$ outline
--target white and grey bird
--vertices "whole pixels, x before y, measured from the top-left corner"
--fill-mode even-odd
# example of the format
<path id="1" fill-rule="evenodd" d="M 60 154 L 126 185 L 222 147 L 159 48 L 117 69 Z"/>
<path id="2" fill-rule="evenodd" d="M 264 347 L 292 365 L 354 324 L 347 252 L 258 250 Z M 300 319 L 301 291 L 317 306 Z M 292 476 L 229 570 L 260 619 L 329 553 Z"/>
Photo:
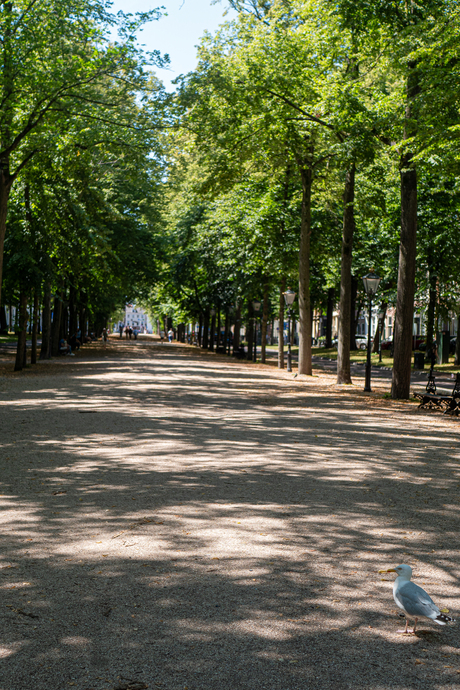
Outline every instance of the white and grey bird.
<path id="1" fill-rule="evenodd" d="M 415 633 L 418 620 L 421 617 L 429 618 L 438 624 L 443 625 L 454 620 L 439 609 L 424 589 L 411 582 L 412 570 L 410 566 L 403 564 L 387 570 L 380 570 L 379 573 L 385 573 L 396 572 L 397 576 L 394 582 L 393 589 L 393 595 L 395 602 L 399 608 L 403 610 L 406 616 L 406 622 L 405 629 L 397 631 L 406 634 Z M 408 630 L 409 617 L 414 619 L 414 626 L 412 631 Z"/>

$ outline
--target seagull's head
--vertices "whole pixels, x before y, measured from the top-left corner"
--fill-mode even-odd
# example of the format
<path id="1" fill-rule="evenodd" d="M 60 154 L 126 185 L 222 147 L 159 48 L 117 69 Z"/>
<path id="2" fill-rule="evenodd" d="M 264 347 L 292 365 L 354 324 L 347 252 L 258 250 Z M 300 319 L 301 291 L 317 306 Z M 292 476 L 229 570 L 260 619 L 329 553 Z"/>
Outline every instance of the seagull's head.
<path id="1" fill-rule="evenodd" d="M 393 572 L 397 573 L 397 577 L 401 576 L 405 579 L 410 580 L 412 576 L 412 568 L 408 565 L 403 564 L 393 568 L 385 570 L 380 570 L 379 573 L 388 573 Z"/>

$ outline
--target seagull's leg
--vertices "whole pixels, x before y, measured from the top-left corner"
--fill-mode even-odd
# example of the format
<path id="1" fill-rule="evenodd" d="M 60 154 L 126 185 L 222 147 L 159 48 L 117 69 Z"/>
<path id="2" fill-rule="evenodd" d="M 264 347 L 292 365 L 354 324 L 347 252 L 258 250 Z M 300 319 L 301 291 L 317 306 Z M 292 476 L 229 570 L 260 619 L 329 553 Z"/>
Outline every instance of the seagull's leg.
<path id="1" fill-rule="evenodd" d="M 413 631 L 412 631 L 415 635 L 416 630 L 416 626 L 418 621 L 418 618 L 415 618 L 414 620 L 414 624 Z"/>
<path id="2" fill-rule="evenodd" d="M 405 625 L 405 629 L 404 630 L 400 630 L 396 631 L 399 633 L 406 634 L 411 634 L 409 630 L 408 632 L 408 624 L 409 622 L 407 618 L 406 617 Z"/>

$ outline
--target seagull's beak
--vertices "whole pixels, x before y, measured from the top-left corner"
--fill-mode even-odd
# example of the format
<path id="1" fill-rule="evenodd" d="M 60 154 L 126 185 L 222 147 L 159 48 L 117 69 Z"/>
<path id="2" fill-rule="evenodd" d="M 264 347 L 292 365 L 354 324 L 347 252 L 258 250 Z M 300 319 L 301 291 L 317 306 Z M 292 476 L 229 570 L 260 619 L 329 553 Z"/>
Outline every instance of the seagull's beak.
<path id="1" fill-rule="evenodd" d="M 398 572 L 394 569 L 388 569 L 386 570 L 379 570 L 378 573 L 381 574 L 383 573 Z"/>

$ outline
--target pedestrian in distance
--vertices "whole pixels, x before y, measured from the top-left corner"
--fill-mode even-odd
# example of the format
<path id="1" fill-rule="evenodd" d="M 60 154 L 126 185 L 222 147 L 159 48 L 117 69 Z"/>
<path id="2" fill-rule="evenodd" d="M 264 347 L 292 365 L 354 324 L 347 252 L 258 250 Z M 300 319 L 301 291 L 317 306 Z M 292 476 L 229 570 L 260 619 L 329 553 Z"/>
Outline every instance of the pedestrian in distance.
<path id="1" fill-rule="evenodd" d="M 164 330 L 161 329 L 160 332 L 160 342 L 163 343 L 165 337 L 165 333 Z"/>
<path id="2" fill-rule="evenodd" d="M 120 339 L 121 339 L 123 335 L 124 326 L 122 323 L 119 327 L 119 335 Z"/>
<path id="3" fill-rule="evenodd" d="M 168 331 L 168 339 L 171 344 L 172 341 L 174 336 L 174 332 L 171 327 Z"/>
<path id="4" fill-rule="evenodd" d="M 108 337 L 107 329 L 105 328 L 103 328 L 102 333 L 102 339 L 104 348 L 106 348 L 107 341 Z"/>

